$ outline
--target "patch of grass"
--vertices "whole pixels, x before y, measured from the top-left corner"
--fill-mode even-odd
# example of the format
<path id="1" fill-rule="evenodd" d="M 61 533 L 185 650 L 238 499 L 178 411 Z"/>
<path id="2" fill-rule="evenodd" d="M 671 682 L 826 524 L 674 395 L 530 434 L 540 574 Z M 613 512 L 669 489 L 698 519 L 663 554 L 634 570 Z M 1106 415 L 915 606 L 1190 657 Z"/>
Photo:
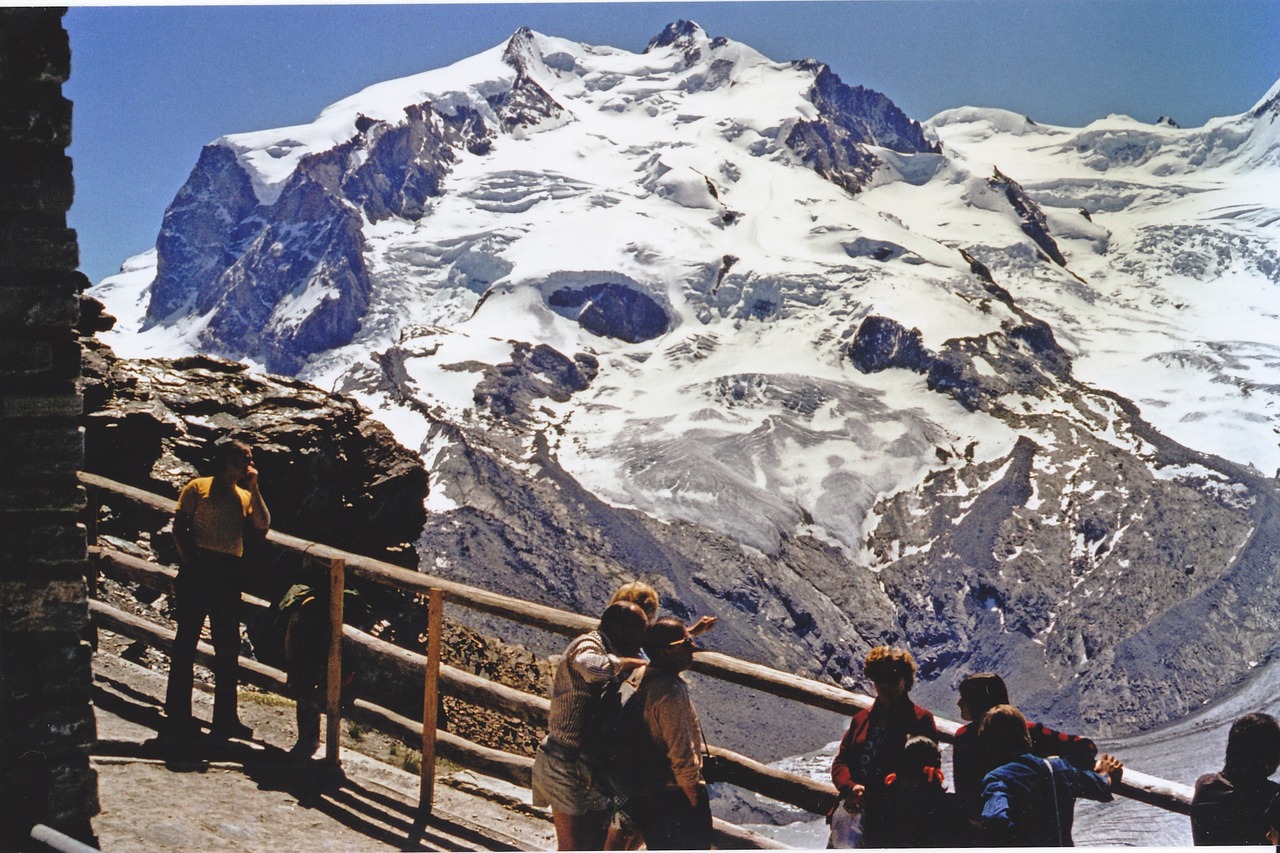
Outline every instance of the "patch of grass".
<path id="1" fill-rule="evenodd" d="M 410 750 L 400 759 L 400 765 L 403 770 L 416 775 L 421 773 L 422 763 L 420 752 Z"/>
<path id="2" fill-rule="evenodd" d="M 294 707 L 296 703 L 292 699 L 272 693 L 253 690 L 238 690 L 239 701 L 270 707 Z"/>

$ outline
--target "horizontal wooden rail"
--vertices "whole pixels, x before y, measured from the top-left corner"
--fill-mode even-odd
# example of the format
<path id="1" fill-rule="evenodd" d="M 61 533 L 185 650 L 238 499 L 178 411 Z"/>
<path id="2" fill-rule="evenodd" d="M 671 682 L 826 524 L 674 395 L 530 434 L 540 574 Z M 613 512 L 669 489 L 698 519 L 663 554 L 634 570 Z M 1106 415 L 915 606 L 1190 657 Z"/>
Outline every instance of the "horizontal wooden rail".
<path id="1" fill-rule="evenodd" d="M 286 550 L 323 559 L 345 559 L 348 574 L 427 595 L 432 587 L 441 589 L 449 602 L 565 636 L 574 636 L 597 627 L 598 619 L 498 594 L 274 531 L 268 534 L 267 541 Z M 693 670 L 707 675 L 821 709 L 850 715 L 870 705 L 873 699 L 834 686 L 714 652 L 703 652 L 695 656 Z M 1124 780 L 1114 792 L 1159 808 L 1188 815 L 1192 788 L 1125 768 Z M 93 474 L 80 473 L 80 480 L 87 488 L 102 490 L 162 513 L 172 513 L 176 506 L 173 500 Z M 951 742 L 960 724 L 938 718 L 940 740 Z M 533 713 L 520 702 L 516 705 L 524 709 L 521 713 Z M 450 683 L 442 671 L 442 686 Z M 802 795 L 810 799 L 815 795 L 811 792 Z"/>
<path id="2" fill-rule="evenodd" d="M 729 750 L 713 747 L 706 771 L 708 781 L 729 783 L 817 814 L 824 814 L 835 801 L 836 792 L 833 786 L 773 768 Z M 439 675 L 443 694 L 508 716 L 539 728 L 546 728 L 551 707 L 548 699 L 502 685 L 444 664 Z M 380 659 L 406 684 L 421 683 L 425 656 L 369 635 L 349 625 L 343 625 L 344 642 Z M 104 627 L 153 643 L 165 651 L 172 646 L 172 632 L 96 601 L 91 603 Z M 159 566 L 107 549 L 95 549 L 96 556 L 106 575 L 115 576 L 126 565 L 128 578 L 146 585 L 153 578 L 162 578 L 171 573 Z M 469 754 L 468 760 L 483 765 L 467 764 L 495 776 L 529 787 L 528 778 L 513 779 L 496 771 L 506 765 L 496 756 Z M 422 724 L 388 710 L 385 722 L 395 723 L 409 745 L 422 734 Z M 258 667 L 271 672 L 277 671 L 250 659 L 240 659 L 246 671 Z M 439 732 L 441 756 L 453 758 L 443 739 L 447 732 Z M 274 680 L 268 675 L 262 686 L 274 690 Z M 416 735 L 407 734 L 406 725 L 416 726 Z M 357 709 L 363 700 L 356 700 Z"/>
<path id="3" fill-rule="evenodd" d="M 268 542 L 289 551 L 322 559 L 341 559 L 345 561 L 347 574 L 426 595 L 432 587 L 441 589 L 449 602 L 564 636 L 573 637 L 597 627 L 599 619 L 502 595 L 341 550 L 273 530 L 267 536 Z M 711 652 L 701 652 L 695 657 L 694 670 L 727 681 L 816 707 L 848 715 L 870 706 L 872 699 L 825 683 L 781 672 L 772 668 Z M 79 478 L 85 486 L 114 494 L 158 512 L 172 514 L 177 506 L 175 501 L 97 475 L 82 473 Z M 938 721 L 945 740 L 954 732 L 955 724 L 946 730 L 945 721 Z"/>

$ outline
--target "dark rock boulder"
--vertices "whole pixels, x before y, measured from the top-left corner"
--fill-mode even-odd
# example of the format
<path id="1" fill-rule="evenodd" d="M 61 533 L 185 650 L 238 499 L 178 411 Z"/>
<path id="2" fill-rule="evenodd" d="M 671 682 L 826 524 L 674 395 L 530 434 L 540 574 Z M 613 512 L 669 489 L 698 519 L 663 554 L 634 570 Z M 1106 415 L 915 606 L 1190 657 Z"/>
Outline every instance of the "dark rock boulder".
<path id="1" fill-rule="evenodd" d="M 356 402 L 292 380 L 250 374 L 242 365 L 203 355 L 180 359 L 121 360 L 105 345 L 86 339 L 83 360 L 85 412 L 85 469 L 146 490 L 174 496 L 187 480 L 203 472 L 214 442 L 231 434 L 251 441 L 275 529 L 407 566 L 418 565 L 414 546 L 426 518 L 427 476 L 419 456 L 403 447 Z M 154 537 L 165 559 L 168 537 Z"/>
<path id="2" fill-rule="evenodd" d="M 863 320 L 847 350 L 850 360 L 862 373 L 873 373 L 895 367 L 907 369 L 917 373 L 925 373 L 929 371 L 933 356 L 924 346 L 921 332 L 917 329 L 907 329 L 893 319 L 871 314 Z"/>
<path id="3" fill-rule="evenodd" d="M 534 346 L 521 341 L 513 345 L 512 361 L 488 369 L 483 380 L 476 385 L 474 399 L 477 407 L 485 409 L 493 416 L 516 423 L 524 423 L 528 418 L 531 406 L 537 399 L 546 398 L 561 402 L 567 401 L 573 393 L 586 389 L 598 371 L 598 362 L 594 356 L 580 353 L 571 359 L 546 344 Z"/>
<path id="4" fill-rule="evenodd" d="M 631 343 L 649 340 L 666 333 L 670 323 L 668 315 L 652 297 L 626 285 L 614 283 L 604 283 L 581 288 L 563 288 L 552 293 L 547 301 L 554 308 L 575 310 L 577 320 L 582 327 L 596 335 L 615 338 Z"/>
<path id="5" fill-rule="evenodd" d="M 935 353 L 925 348 L 919 329 L 909 330 L 893 319 L 872 314 L 863 320 L 847 349 L 848 358 L 862 372 L 871 373 L 893 368 L 900 368 L 926 375 L 928 389 L 950 395 L 970 411 L 998 409 L 1000 399 L 1010 393 L 1039 398 L 1051 392 L 1055 381 L 1070 380 L 1071 358 L 1058 344 L 1048 324 L 1019 312 L 1025 323 L 1007 323 L 1000 332 L 976 337 L 949 339 Z M 985 361 L 987 369 L 979 369 L 977 360 Z"/>

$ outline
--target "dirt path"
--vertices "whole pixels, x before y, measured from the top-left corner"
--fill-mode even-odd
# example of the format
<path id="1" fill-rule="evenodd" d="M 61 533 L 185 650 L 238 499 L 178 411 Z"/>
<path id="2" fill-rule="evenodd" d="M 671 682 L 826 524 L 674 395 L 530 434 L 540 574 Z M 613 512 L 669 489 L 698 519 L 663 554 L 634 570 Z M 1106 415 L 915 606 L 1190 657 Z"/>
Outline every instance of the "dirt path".
<path id="1" fill-rule="evenodd" d="M 98 773 L 101 811 L 93 823 L 102 850 L 112 853 L 207 850 L 243 851 L 542 850 L 554 848 L 552 828 L 547 816 L 527 805 L 527 791 L 467 772 L 438 771 L 433 815 L 425 820 L 417 816 L 418 777 L 345 748 L 340 771 L 315 762 L 300 764 L 285 753 L 294 739 L 293 706 L 279 701 L 241 699 L 241 716 L 254 730 L 253 739 L 221 743 L 205 737 L 179 756 L 156 741 L 165 676 L 101 651 L 95 656 L 93 697 L 99 737 L 92 761 Z M 210 696 L 196 694 L 196 716 L 208 720 Z"/>

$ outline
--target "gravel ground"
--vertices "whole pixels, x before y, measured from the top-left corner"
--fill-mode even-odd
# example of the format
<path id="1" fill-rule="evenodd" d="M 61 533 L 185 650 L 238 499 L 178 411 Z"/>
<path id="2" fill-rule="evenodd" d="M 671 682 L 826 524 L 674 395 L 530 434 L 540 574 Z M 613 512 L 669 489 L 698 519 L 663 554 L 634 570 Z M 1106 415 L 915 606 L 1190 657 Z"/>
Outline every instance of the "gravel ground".
<path id="1" fill-rule="evenodd" d="M 99 737 L 92 761 L 99 775 L 100 814 L 93 821 L 103 851 L 227 850 L 232 851 L 541 850 L 555 848 L 549 817 L 528 805 L 528 791 L 444 765 L 438 766 L 434 812 L 425 820 L 417 812 L 419 777 L 366 756 L 344 745 L 341 771 L 318 761 L 298 762 L 286 754 L 295 737 L 292 703 L 267 694 L 241 693 L 241 718 L 254 729 L 253 738 L 220 743 L 204 735 L 179 752 L 156 741 L 165 676 L 103 650 L 112 644 L 106 636 L 94 661 L 94 704 Z M 199 690 L 195 698 L 195 716 L 208 720 L 212 696 Z M 373 744 L 378 752 L 388 752 L 389 745 L 366 734 L 357 745 Z"/>

